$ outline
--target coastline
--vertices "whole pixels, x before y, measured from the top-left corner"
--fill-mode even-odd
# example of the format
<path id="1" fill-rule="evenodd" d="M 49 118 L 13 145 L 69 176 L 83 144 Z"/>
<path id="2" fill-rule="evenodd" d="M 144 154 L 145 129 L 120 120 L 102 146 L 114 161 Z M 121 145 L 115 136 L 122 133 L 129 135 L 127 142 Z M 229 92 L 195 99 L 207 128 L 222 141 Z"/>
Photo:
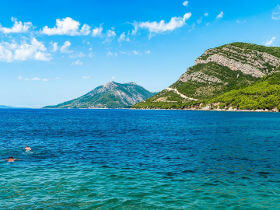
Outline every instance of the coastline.
<path id="1" fill-rule="evenodd" d="M 156 109 L 140 108 L 129 108 L 132 110 L 176 110 L 185 111 L 183 110 L 188 111 L 204 111 L 209 112 L 209 111 L 226 112 L 250 112 L 267 113 L 279 113 L 279 111 L 271 110 L 246 110 L 230 109 L 162 109 L 154 108 Z"/>
<path id="2" fill-rule="evenodd" d="M 199 109 L 197 108 L 193 108 L 175 109 L 170 109 L 152 108 L 135 108 L 131 107 L 121 108 L 57 108 L 44 107 L 40 108 L 27 108 L 30 109 L 38 109 L 57 110 L 76 110 L 74 109 L 81 110 L 163 110 L 167 110 L 173 111 L 171 110 L 184 111 L 208 111 L 227 112 L 252 112 L 271 113 L 276 113 L 280 112 L 280 110 L 276 109 L 270 110 L 266 109 L 266 110 L 259 109 L 255 110 L 243 110 L 230 108 L 228 109 L 212 109 L 208 107 L 204 107 Z"/>
<path id="3" fill-rule="evenodd" d="M 249 112 L 268 113 L 279 113 L 279 111 L 273 110 L 247 110 L 229 109 L 169 109 L 149 108 L 151 109 L 147 108 L 38 108 L 36 109 L 60 110 L 76 110 L 74 109 L 81 110 L 148 110 L 171 111 L 204 111 L 209 112 L 213 111 L 220 112 Z"/>

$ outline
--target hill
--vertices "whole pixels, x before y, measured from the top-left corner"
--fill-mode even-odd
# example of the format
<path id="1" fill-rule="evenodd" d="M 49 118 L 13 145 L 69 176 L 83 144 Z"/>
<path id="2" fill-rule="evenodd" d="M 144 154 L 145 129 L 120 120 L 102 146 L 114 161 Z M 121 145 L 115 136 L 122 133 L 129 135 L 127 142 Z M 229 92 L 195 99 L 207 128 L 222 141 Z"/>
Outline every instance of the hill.
<path id="1" fill-rule="evenodd" d="M 60 104 L 53 106 L 48 106 L 43 108 L 127 108 L 150 97 L 154 95 L 154 93 L 150 92 L 142 87 L 134 83 L 127 83 L 123 84 L 115 82 L 110 82 L 106 84 L 98 87 L 84 95 L 80 97 Z"/>
<path id="2" fill-rule="evenodd" d="M 15 107 L 13 107 L 4 105 L 0 105 L 0 109 L 11 109 Z"/>
<path id="3" fill-rule="evenodd" d="M 273 110 L 278 112 L 280 109 L 280 73 L 276 73 L 272 75 L 265 77 L 263 80 L 259 81 L 252 85 L 238 90 L 233 90 L 225 93 L 206 102 L 210 109 L 214 109 L 237 110 Z"/>
<path id="4" fill-rule="evenodd" d="M 240 90 L 249 90 L 244 88 L 250 87 L 253 89 L 262 85 L 266 84 L 268 78 L 279 71 L 280 61 L 280 48 L 276 47 L 267 47 L 253 44 L 241 43 L 232 43 L 205 51 L 205 53 L 195 60 L 195 65 L 189 68 L 174 84 L 152 97 L 143 102 L 136 104 L 133 108 L 141 108 L 186 109 L 216 109 L 220 107 L 213 104 L 220 103 L 222 107 L 230 109 L 232 108 L 228 101 L 224 101 L 225 97 L 241 94 Z M 243 99 L 242 106 L 238 106 L 233 103 L 232 106 L 238 109 L 248 109 L 253 107 L 245 105 L 247 100 L 249 104 L 249 97 L 243 95 Z M 280 102 L 278 100 L 277 104 L 273 104 L 278 106 Z"/>

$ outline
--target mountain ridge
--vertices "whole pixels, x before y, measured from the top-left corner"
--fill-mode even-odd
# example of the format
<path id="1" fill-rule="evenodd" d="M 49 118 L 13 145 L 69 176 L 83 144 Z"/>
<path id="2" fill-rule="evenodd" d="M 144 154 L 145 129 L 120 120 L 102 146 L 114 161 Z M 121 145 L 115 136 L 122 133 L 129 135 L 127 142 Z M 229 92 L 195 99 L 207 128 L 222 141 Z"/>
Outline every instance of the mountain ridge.
<path id="1" fill-rule="evenodd" d="M 119 83 L 112 81 L 107 83 L 99 86 L 85 94 L 79 97 L 59 104 L 52 106 L 47 106 L 43 108 L 128 108 L 135 104 L 144 100 L 155 94 L 151 92 L 133 82 L 125 83 Z"/>
<path id="2" fill-rule="evenodd" d="M 150 98 L 133 106 L 133 108 L 158 109 L 222 109 L 216 104 L 220 102 L 217 101 L 219 96 L 231 91 L 242 89 L 249 87 L 260 81 L 267 78 L 272 75 L 280 71 L 280 47 L 267 47 L 254 44 L 235 42 L 206 50 L 202 55 L 195 60 L 194 65 L 187 69 L 187 71 L 181 75 L 177 81 L 167 88 Z M 223 109 L 244 109 L 244 107 L 251 107 L 251 109 L 261 109 L 265 106 L 258 104 L 254 107 L 235 104 L 232 108 L 230 104 L 225 104 L 221 102 Z M 274 103 L 275 108 L 279 105 Z M 214 102 L 216 106 L 212 106 Z"/>

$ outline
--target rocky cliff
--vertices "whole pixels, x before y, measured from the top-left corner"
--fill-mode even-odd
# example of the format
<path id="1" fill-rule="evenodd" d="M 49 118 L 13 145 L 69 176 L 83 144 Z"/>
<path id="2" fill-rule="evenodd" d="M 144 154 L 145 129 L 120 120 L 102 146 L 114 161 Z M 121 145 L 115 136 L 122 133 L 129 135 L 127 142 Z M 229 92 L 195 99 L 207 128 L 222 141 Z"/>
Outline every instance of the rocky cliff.
<path id="1" fill-rule="evenodd" d="M 171 108 L 184 109 L 192 108 L 196 109 L 215 108 L 221 108 L 216 104 L 222 104 L 222 108 L 232 108 L 233 104 L 226 104 L 217 100 L 217 97 L 234 90 L 240 90 L 251 86 L 258 82 L 262 81 L 273 75 L 279 71 L 280 61 L 280 48 L 274 47 L 266 47 L 254 44 L 240 43 L 232 43 L 208 50 L 195 60 L 195 65 L 191 67 L 173 84 L 171 86 L 145 101 L 134 106 L 136 108 L 162 108 L 167 109 Z M 255 109 L 261 109 L 262 107 L 256 104 Z M 239 109 L 238 104 L 236 104 L 234 109 Z M 278 104 L 274 102 L 273 106 L 278 106 Z"/>

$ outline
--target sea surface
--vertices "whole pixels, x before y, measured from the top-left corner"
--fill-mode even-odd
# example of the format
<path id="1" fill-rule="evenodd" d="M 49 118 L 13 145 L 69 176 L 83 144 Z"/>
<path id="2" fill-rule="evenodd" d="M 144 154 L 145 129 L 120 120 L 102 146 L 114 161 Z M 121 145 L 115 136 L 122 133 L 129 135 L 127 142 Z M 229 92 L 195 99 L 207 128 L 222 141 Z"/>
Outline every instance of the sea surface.
<path id="1" fill-rule="evenodd" d="M 32 209 L 36 208 L 57 209 L 63 208 L 72 209 L 168 209 L 206 209 L 267 208 L 271 209 L 280 208 L 280 113 L 217 112 L 144 110 L 66 110 L 22 109 L 0 109 L 0 209 Z M 13 163 L 3 161 L 10 156 L 21 159 Z M 33 148 L 31 152 L 26 152 L 22 149 L 27 145 Z"/>

